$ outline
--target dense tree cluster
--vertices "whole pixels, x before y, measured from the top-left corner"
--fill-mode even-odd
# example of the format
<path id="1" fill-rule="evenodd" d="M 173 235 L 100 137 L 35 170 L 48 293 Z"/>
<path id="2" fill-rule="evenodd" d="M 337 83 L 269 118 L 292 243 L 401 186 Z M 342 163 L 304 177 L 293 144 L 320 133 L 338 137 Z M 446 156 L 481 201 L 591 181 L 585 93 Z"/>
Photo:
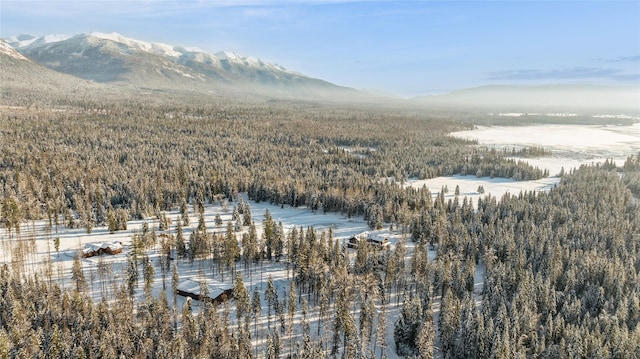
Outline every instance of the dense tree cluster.
<path id="1" fill-rule="evenodd" d="M 625 184 L 631 191 L 636 198 L 640 198 L 640 152 L 635 156 L 630 156 L 625 162 L 623 169 L 623 181 Z"/>
<path id="2" fill-rule="evenodd" d="M 547 193 L 522 193 L 516 196 L 505 195 L 498 203 L 495 199 L 481 200 L 477 213 L 465 210 L 465 205 L 446 208 L 443 212 L 449 219 L 439 222 L 437 214 L 425 215 L 429 224 L 418 230 L 420 240 L 428 240 L 438 247 L 436 267 L 430 278 L 436 296 L 441 295 L 438 330 L 441 348 L 446 357 L 457 358 L 569 357 L 628 358 L 640 356 L 640 225 L 640 210 L 618 174 L 606 165 L 595 167 L 583 167 L 565 176 L 561 185 Z M 487 267 L 482 293 L 477 294 L 478 306 L 474 302 L 472 274 L 474 258 Z M 408 324 L 403 314 L 395 332 L 409 331 L 415 338 L 419 330 L 416 324 Z M 397 338 L 398 349 L 407 352 L 405 336 Z M 630 171 L 635 160 L 631 157 L 624 168 Z M 417 350 L 419 341 L 413 341 L 413 351 Z M 410 314 L 419 313 L 415 304 Z"/>
<path id="3" fill-rule="evenodd" d="M 189 108 L 176 107 L 103 105 L 95 108 L 49 111 L 12 109 L 1 112 L 0 131 L 3 141 L 0 173 L 1 219 L 7 228 L 16 229 L 21 220 L 48 218 L 51 226 L 63 224 L 84 227 L 89 232 L 97 225 L 107 223 L 116 231 L 126 210 L 130 219 L 159 215 L 161 211 L 187 204 L 214 202 L 223 197 L 233 200 L 238 192 L 248 192 L 251 199 L 285 205 L 302 206 L 353 215 L 369 215 L 374 207 L 385 221 L 396 221 L 401 208 L 415 209 L 426 195 L 421 190 L 403 189 L 394 183 L 411 178 L 429 178 L 442 175 L 462 174 L 513 178 L 519 180 L 541 178 L 545 173 L 522 162 L 504 158 L 507 154 L 466 146 L 467 142 L 447 136 L 448 132 L 462 126 L 450 120 L 427 118 L 410 114 L 298 105 L 293 107 L 265 106 L 244 107 L 240 106 Z"/>
<path id="4" fill-rule="evenodd" d="M 121 284 L 111 301 L 103 300 L 96 304 L 83 293 L 87 290 L 85 274 L 76 256 L 72 280 L 76 283 L 72 291 L 63 290 L 49 278 L 36 276 L 23 280 L 5 264 L 0 269 L 0 357 L 41 356 L 52 353 L 57 357 L 178 357 L 212 356 L 222 358 L 251 358 L 258 351 L 274 358 L 286 347 L 292 356 L 314 358 L 345 352 L 351 357 L 376 352 L 376 347 L 370 347 L 376 321 L 384 323 L 375 307 L 385 301 L 380 291 L 388 291 L 393 282 L 382 280 L 383 268 L 380 264 L 388 254 L 364 246 L 360 249 L 361 263 L 350 265 L 346 249 L 333 239 L 331 231 L 318 234 L 313 228 L 293 228 L 282 238 L 286 246 L 287 262 L 292 264 L 290 287 L 284 292 L 276 290 L 271 278 L 263 294 L 255 289 L 252 294 L 247 290 L 240 272 L 236 272 L 233 289 L 235 307 L 228 302 L 221 309 L 206 301 L 195 314 L 188 299 L 178 316 L 168 302 L 164 291 L 157 298 L 149 294 L 154 277 L 154 270 L 145 254 L 145 233 L 135 239 L 127 269 L 126 282 Z M 249 262 L 249 271 L 261 261 L 278 261 L 277 255 L 270 258 L 257 254 L 249 242 L 243 243 L 242 254 Z M 258 330 L 250 328 L 266 314 L 268 331 L 266 345 L 253 349 L 251 340 L 258 336 Z M 316 333 L 312 333 L 306 314 L 309 306 L 320 316 Z M 145 301 L 136 302 L 133 295 L 139 277 L 144 283 Z M 175 296 L 179 275 L 174 265 L 172 285 Z M 300 308 L 303 314 L 302 327 L 293 320 Z M 294 338 L 301 335 L 304 339 L 304 346 L 295 345 Z M 267 313 L 262 312 L 262 300 L 267 303 Z M 360 307 L 359 317 L 353 309 L 354 305 Z M 287 345 L 279 341 L 287 337 Z M 207 246 L 216 243 L 208 240 Z M 385 343 L 381 338 L 375 343 Z M 272 323 L 272 312 L 276 320 Z"/>
<path id="5" fill-rule="evenodd" d="M 209 304 L 197 315 L 193 314 L 188 301 L 181 316 L 182 327 L 179 331 L 174 331 L 172 311 L 164 293 L 157 298 L 149 297 L 142 303 L 134 302 L 123 287 L 111 304 L 104 301 L 94 303 L 78 291 L 73 292 L 63 291 L 56 285 L 51 286 L 36 277 L 23 281 L 12 276 L 8 268 L 4 265 L 0 270 L 0 309 L 0 357 L 90 358 L 95 357 L 115 358 L 123 356 L 131 358 L 153 357 L 160 358 L 189 358 L 194 357 L 247 358 L 239 352 L 239 345 L 228 329 L 228 317 L 223 316 Z"/>

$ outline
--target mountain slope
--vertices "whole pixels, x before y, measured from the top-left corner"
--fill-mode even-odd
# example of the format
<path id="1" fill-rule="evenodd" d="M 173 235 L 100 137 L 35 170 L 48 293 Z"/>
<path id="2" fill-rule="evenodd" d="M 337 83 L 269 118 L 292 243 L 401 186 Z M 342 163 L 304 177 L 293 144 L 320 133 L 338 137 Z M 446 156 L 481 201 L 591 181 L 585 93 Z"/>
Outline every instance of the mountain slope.
<path id="1" fill-rule="evenodd" d="M 0 53 L 3 57 L 4 60 L 5 56 L 7 59 L 12 58 L 10 59 L 25 61 L 29 61 L 26 57 L 16 50 L 10 45 L 6 42 L 4 40 L 0 39 Z"/>
<path id="2" fill-rule="evenodd" d="M 54 71 L 31 60 L 22 55 L 6 42 L 0 38 L 0 106 L 22 106 L 27 107 L 40 104 L 73 105 L 81 102 L 102 101 L 102 102 L 126 98 L 137 98 L 147 101 L 154 100 L 140 91 L 125 85 L 107 85 L 83 79 L 60 72 Z"/>

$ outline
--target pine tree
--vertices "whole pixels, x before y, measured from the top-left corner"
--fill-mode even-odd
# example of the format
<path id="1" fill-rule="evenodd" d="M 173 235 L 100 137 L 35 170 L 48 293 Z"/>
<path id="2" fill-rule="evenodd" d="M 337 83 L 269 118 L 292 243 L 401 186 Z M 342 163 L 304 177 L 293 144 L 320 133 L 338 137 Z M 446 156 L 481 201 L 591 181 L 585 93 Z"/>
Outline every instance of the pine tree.
<path id="1" fill-rule="evenodd" d="M 255 337 L 258 338 L 257 323 L 258 320 L 261 314 L 261 302 L 260 295 L 257 285 L 254 289 L 251 306 L 252 306 L 252 314 L 254 318 L 254 327 Z"/>
<path id="2" fill-rule="evenodd" d="M 387 318 L 386 309 L 386 305 L 382 304 L 377 314 L 376 333 L 375 343 L 374 350 L 374 357 L 375 355 L 375 347 L 378 346 L 380 347 L 380 357 L 386 356 L 386 328 Z"/>
<path id="3" fill-rule="evenodd" d="M 284 231 L 282 222 L 279 222 L 278 225 L 277 229 L 275 232 L 273 243 L 274 251 L 274 255 L 276 259 L 278 263 L 283 255 L 284 249 L 284 241 L 283 239 L 284 235 Z"/>
<path id="4" fill-rule="evenodd" d="M 248 239 L 247 256 L 249 261 L 259 261 L 261 256 L 258 241 L 257 229 L 254 223 L 252 223 L 249 230 Z"/>
<path id="5" fill-rule="evenodd" d="M 237 222 L 240 218 L 240 212 L 237 205 L 234 205 L 233 211 L 232 214 L 231 221 L 233 221 Z"/>
<path id="6" fill-rule="evenodd" d="M 433 325 L 433 321 L 431 315 L 428 315 L 426 320 L 422 323 L 419 332 L 416 338 L 416 345 L 420 359 L 432 359 L 434 355 L 435 329 Z"/>
<path id="7" fill-rule="evenodd" d="M 266 253 L 266 259 L 271 260 L 273 255 L 274 249 L 274 244 L 276 231 L 275 224 L 272 218 L 268 209 L 265 210 L 263 225 L 263 235 Z"/>
<path id="8" fill-rule="evenodd" d="M 280 357 L 281 347 L 280 338 L 277 330 L 273 330 L 268 334 L 267 339 L 267 359 L 277 359 Z"/>
<path id="9" fill-rule="evenodd" d="M 181 218 L 184 226 L 188 226 L 190 223 L 188 209 L 187 203 L 185 199 L 183 197 L 181 204 L 181 209 L 180 214 L 181 212 Z"/>
<path id="10" fill-rule="evenodd" d="M 446 356 L 451 349 L 454 343 L 457 330 L 460 324 L 460 303 L 457 297 L 455 297 L 452 290 L 446 290 L 444 296 L 441 301 L 441 309 L 439 319 L 440 338 L 443 352 Z"/>
<path id="11" fill-rule="evenodd" d="M 243 213 L 243 225 L 246 226 L 250 226 L 252 222 L 251 213 L 250 207 L 248 203 L 245 203 Z"/>
<path id="12" fill-rule="evenodd" d="M 72 278 L 76 283 L 76 291 L 80 292 L 84 290 L 87 286 L 82 265 L 79 254 L 76 254 L 73 259 L 72 274 Z"/>
<path id="13" fill-rule="evenodd" d="M 134 289 L 137 283 L 139 274 L 137 264 L 135 258 L 132 256 L 128 256 L 128 263 L 126 275 L 127 281 L 127 289 L 130 297 L 133 297 L 134 293 Z"/>
<path id="14" fill-rule="evenodd" d="M 180 220 L 177 221 L 176 230 L 176 251 L 178 256 L 183 258 L 186 255 L 187 251 L 186 245 L 183 232 L 182 225 Z"/>
<path id="15" fill-rule="evenodd" d="M 240 252 L 236 236 L 233 230 L 231 223 L 229 221 L 227 228 L 226 235 L 224 241 L 224 260 L 226 268 L 234 268 L 235 261 L 238 259 Z"/>
<path id="16" fill-rule="evenodd" d="M 196 346 L 198 341 L 197 340 L 197 325 L 192 313 L 192 300 L 188 297 L 185 301 L 182 312 L 182 321 L 181 336 L 184 341 L 186 347 L 185 350 L 186 354 L 191 357 L 196 357 L 198 350 Z"/>
<path id="17" fill-rule="evenodd" d="M 155 269 L 151 261 L 147 255 L 143 259 L 143 276 L 145 284 L 145 293 L 147 298 L 151 298 L 151 287 L 153 283 L 155 274 Z"/>
<path id="18" fill-rule="evenodd" d="M 118 228 L 116 217 L 113 208 L 110 208 L 108 214 L 108 229 L 111 234 L 112 234 L 119 229 Z"/>
<path id="19" fill-rule="evenodd" d="M 275 349 L 273 341 L 273 337 L 270 331 L 267 335 L 266 354 L 266 358 L 269 359 L 276 359 L 277 357 L 275 354 Z"/>
<path id="20" fill-rule="evenodd" d="M 294 315 L 296 311 L 296 290 L 294 281 L 290 281 L 289 295 L 288 302 L 289 326 L 288 325 L 289 330 L 290 348 L 290 357 L 292 357 L 293 347 L 293 321 Z"/>
<path id="21" fill-rule="evenodd" d="M 177 299 L 178 291 L 179 279 L 179 275 L 177 265 L 174 261 L 172 273 L 172 284 L 173 302 L 174 324 L 174 331 L 177 327 L 177 313 L 176 315 L 177 307 Z"/>
<path id="22" fill-rule="evenodd" d="M 47 356 L 52 358 L 63 357 L 64 345 L 61 338 L 62 333 L 60 331 L 57 323 L 53 324 L 53 328 L 50 339 L 48 345 Z M 0 357 L 3 357 L 2 350 L 0 347 Z M 1 343 L 0 346 L 1 348 Z"/>
<path id="23" fill-rule="evenodd" d="M 197 231 L 201 233 L 206 233 L 206 225 L 205 221 L 204 212 L 200 212 L 199 215 Z"/>
<path id="24" fill-rule="evenodd" d="M 275 306 L 278 302 L 278 296 L 274 284 L 272 277 L 269 275 L 267 283 L 267 287 L 264 295 L 267 302 L 268 327 L 270 330 L 271 311 Z"/>
<path id="25" fill-rule="evenodd" d="M 115 211 L 116 216 L 117 230 L 127 230 L 127 222 L 129 218 L 129 215 L 126 209 L 120 208 Z"/>
<path id="26" fill-rule="evenodd" d="M 479 355 L 479 345 L 480 329 L 474 301 L 467 293 L 461 303 L 461 307 L 460 322 L 451 352 L 453 357 L 468 358 L 482 358 Z"/>
<path id="27" fill-rule="evenodd" d="M 233 294 L 236 301 L 236 314 L 239 327 L 240 325 L 242 317 L 243 318 L 248 314 L 251 309 L 251 300 L 248 292 L 243 282 L 242 275 L 240 272 L 237 272 L 233 287 Z"/>
<path id="28" fill-rule="evenodd" d="M 398 320 L 396 321 L 394 331 L 394 338 L 396 346 L 396 352 L 400 355 L 413 355 L 416 351 L 416 339 L 423 321 L 423 312 L 420 298 L 415 296 L 411 299 L 406 297 Z"/>
<path id="29" fill-rule="evenodd" d="M 59 256 L 60 242 L 60 237 L 57 237 L 57 235 L 54 239 L 54 248 L 58 256 Z"/>

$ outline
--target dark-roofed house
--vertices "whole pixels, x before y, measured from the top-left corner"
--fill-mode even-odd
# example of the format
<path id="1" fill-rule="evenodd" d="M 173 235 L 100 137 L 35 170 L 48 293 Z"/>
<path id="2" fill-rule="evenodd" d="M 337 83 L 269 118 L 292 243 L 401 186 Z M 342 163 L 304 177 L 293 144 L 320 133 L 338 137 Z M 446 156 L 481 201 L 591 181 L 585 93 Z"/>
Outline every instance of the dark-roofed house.
<path id="1" fill-rule="evenodd" d="M 204 282 L 192 279 L 185 279 L 178 284 L 177 289 L 177 294 L 183 296 L 192 298 L 196 300 L 205 301 L 209 301 L 213 303 L 221 303 L 233 297 L 233 286 L 229 284 L 213 281 Z M 204 297 L 201 291 L 203 285 L 206 285 L 209 293 Z"/>
<path id="2" fill-rule="evenodd" d="M 353 236 L 348 239 L 347 244 L 348 248 L 357 248 L 360 243 L 364 242 L 369 243 L 373 247 L 379 249 L 389 249 L 390 243 L 387 238 L 381 237 L 373 234 L 369 232 L 364 232 Z"/>

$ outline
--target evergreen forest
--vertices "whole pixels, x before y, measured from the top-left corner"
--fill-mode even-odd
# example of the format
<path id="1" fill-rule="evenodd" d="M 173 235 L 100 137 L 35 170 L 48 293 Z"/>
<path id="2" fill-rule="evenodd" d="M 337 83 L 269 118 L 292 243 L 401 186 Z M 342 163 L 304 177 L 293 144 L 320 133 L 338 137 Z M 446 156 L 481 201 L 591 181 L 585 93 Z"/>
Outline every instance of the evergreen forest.
<path id="1" fill-rule="evenodd" d="M 475 126 L 470 116 L 445 112 L 281 101 L 167 104 L 79 100 L 72 103 L 27 107 L 3 106 L 0 116 L 0 309 L 0 358 L 640 358 L 640 154 L 630 155 L 622 166 L 609 161 L 566 171 L 551 191 L 512 193 L 499 198 L 487 195 L 474 205 L 461 195 L 445 198 L 443 189 L 436 197 L 427 189 L 401 186 L 406 180 L 455 175 L 528 180 L 547 178 L 549 172 L 513 158 L 515 151 L 484 147 L 448 134 Z M 127 264 L 115 289 L 98 300 L 89 295 L 88 275 L 78 255 L 73 259 L 72 286 L 60 285 L 48 263 L 36 263 L 35 236 L 28 230 L 30 223 L 44 222 L 52 241 L 59 229 L 78 228 L 88 235 L 100 227 L 112 233 L 126 231 L 127 222 L 152 218 L 151 227 L 132 235 L 132 247 L 126 249 Z M 249 201 L 285 207 L 304 207 L 317 214 L 338 213 L 348 217 L 363 217 L 371 231 L 388 228 L 401 238 L 387 251 L 364 243 L 351 250 L 329 230 L 298 227 L 286 230 L 266 212 L 258 233 Z M 186 299 L 180 308 L 175 301 L 180 273 L 177 264 L 195 262 L 233 281 L 233 298 L 222 303 Z M 286 266 L 288 285 L 278 287 L 266 271 L 266 288 L 250 290 L 242 273 L 259 271 L 272 265 Z M 215 229 L 204 222 L 205 207 L 221 204 L 229 209 L 233 219 L 226 224 L 217 216 Z M 550 155 L 543 147 L 518 149 L 520 157 Z M 151 286 L 161 273 L 163 290 L 154 296 Z M 183 235 L 183 227 L 194 227 L 190 236 Z M 168 211 L 179 211 L 178 218 L 167 218 Z M 200 220 L 189 224 L 189 212 Z M 148 256 L 159 251 L 157 263 Z"/>

